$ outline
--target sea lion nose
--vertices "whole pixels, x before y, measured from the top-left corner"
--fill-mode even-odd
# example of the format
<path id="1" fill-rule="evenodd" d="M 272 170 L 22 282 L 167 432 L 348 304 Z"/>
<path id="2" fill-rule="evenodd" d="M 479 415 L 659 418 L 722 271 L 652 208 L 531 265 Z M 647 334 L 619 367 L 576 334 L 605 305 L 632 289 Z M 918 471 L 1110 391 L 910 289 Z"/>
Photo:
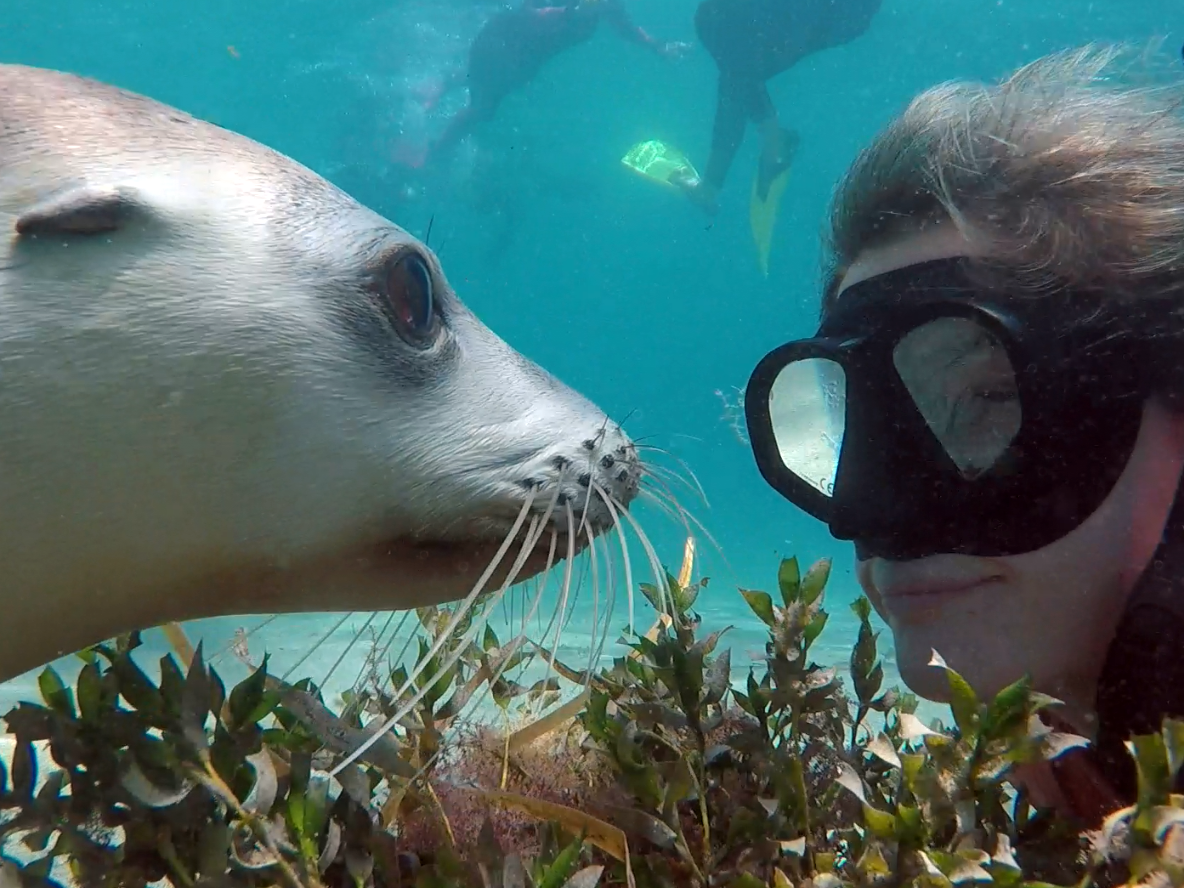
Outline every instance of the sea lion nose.
<path id="1" fill-rule="evenodd" d="M 558 453 L 553 453 L 546 462 L 541 477 L 535 475 L 530 485 L 544 493 L 540 500 L 544 509 L 553 501 L 545 492 L 552 490 L 557 508 L 552 520 L 561 525 L 566 523 L 565 508 L 571 508 L 580 520 L 587 520 L 595 532 L 614 524 L 613 513 L 626 510 L 637 497 L 644 468 L 636 447 L 622 430 L 605 420 L 602 425 L 583 436 L 573 436 L 574 444 L 560 445 Z"/>

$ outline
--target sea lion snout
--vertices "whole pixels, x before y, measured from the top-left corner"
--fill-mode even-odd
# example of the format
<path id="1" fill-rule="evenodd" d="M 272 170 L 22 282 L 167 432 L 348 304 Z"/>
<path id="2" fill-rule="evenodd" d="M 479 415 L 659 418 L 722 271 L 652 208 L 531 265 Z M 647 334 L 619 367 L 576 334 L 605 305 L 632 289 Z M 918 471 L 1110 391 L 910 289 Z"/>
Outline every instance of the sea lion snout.
<path id="1" fill-rule="evenodd" d="M 527 472 L 535 471 L 523 482 L 523 486 L 536 490 L 547 507 L 554 500 L 556 512 L 553 522 L 563 527 L 563 510 L 568 506 L 597 533 L 615 524 L 614 514 L 626 509 L 637 496 L 642 475 L 642 465 L 635 446 L 620 428 L 606 424 L 574 446 L 568 445 L 548 449 L 538 460 L 527 465 Z"/>

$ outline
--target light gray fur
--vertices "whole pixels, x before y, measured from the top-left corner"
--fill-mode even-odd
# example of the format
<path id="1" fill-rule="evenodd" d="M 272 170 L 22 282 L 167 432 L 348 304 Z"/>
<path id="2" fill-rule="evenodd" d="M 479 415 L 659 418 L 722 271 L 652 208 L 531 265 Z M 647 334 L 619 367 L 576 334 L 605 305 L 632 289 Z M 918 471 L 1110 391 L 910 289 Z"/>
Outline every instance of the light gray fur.
<path id="1" fill-rule="evenodd" d="M 448 286 L 434 256 L 418 241 L 293 160 L 245 138 L 143 97 L 64 73 L 0 64 L 0 607 L 11 641 L 23 620 L 72 604 L 161 595 L 243 567 L 286 565 L 395 538 L 458 540 L 502 536 L 536 481 L 540 511 L 560 484 L 579 515 L 588 491 L 577 479 L 585 473 L 627 503 L 637 491 L 638 465 L 633 446 L 601 410 L 513 350 L 466 309 Z M 343 312 L 369 318 L 376 306 L 358 282 L 359 270 L 393 243 L 413 244 L 428 261 L 450 326 L 446 346 L 416 355 L 392 333 L 386 360 L 338 322 Z M 139 205 L 113 232 L 66 236 L 16 234 L 16 220 L 41 203 L 119 189 Z M 597 530 L 610 524 L 609 512 L 594 498 L 587 513 Z M 336 610 L 348 594 L 326 587 L 324 610 Z M 561 473 L 556 456 L 572 464 Z"/>

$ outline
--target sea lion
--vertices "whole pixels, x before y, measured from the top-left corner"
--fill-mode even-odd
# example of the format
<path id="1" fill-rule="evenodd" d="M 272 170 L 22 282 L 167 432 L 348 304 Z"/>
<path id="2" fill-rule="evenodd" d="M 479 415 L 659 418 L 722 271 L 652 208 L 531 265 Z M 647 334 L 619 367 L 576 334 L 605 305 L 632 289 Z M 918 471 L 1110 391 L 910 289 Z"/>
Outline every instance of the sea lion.
<path id="1" fill-rule="evenodd" d="M 181 619 L 236 614 L 398 609 L 465 597 L 518 516 L 544 516 L 561 537 L 558 552 L 610 527 L 637 494 L 644 470 L 633 442 L 600 409 L 511 348 L 462 304 L 427 246 L 299 163 L 250 139 L 134 93 L 68 73 L 15 65 L 0 66 L 0 680 L 124 631 Z M 544 533 L 521 576 L 540 570 L 551 535 Z"/>

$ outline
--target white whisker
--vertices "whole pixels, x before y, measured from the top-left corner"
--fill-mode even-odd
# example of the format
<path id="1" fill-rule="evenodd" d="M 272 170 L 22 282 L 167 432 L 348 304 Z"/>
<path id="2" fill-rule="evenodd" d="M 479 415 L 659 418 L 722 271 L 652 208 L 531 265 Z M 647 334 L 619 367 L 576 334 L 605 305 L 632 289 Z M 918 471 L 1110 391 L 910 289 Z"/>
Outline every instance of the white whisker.
<path id="1" fill-rule="evenodd" d="M 527 543 L 523 550 L 527 555 L 534 550 L 543 533 L 548 527 L 559 497 L 559 489 L 558 485 L 543 515 L 532 520 L 527 536 Z M 513 610 L 512 605 L 506 623 L 511 626 Z M 544 573 L 550 569 L 550 554 Z M 522 565 L 516 565 L 515 574 L 520 569 Z M 503 604 L 503 613 L 507 610 Z M 523 594 L 524 600 L 526 595 L 525 590 Z M 512 602 L 514 596 L 510 596 Z"/>
<path id="2" fill-rule="evenodd" d="M 693 535 L 689 522 L 694 524 L 695 528 L 703 535 L 726 564 L 727 560 L 722 548 L 710 532 L 694 514 L 675 501 L 664 499 L 658 491 L 643 489 L 640 494 L 656 505 L 674 510 L 676 514 L 670 516 L 682 524 L 688 535 Z"/>
<path id="3" fill-rule="evenodd" d="M 453 655 L 446 659 L 439 671 L 446 672 L 462 657 L 480 629 L 503 600 L 506 589 L 511 585 L 540 538 L 557 500 L 557 494 L 552 499 L 546 513 L 541 517 L 532 518 L 523 544 L 504 582 L 495 597 L 469 629 L 460 637 Z M 403 687 L 395 690 L 395 700 L 399 699 L 406 691 L 423 667 L 447 641 L 453 639 L 458 620 L 456 615 L 436 640 L 434 645 L 420 662 Z M 492 687 L 505 670 L 517 649 L 525 639 L 520 636 L 501 646 L 499 665 L 488 679 L 488 684 Z M 388 730 L 414 706 L 432 685 L 428 685 L 403 706 L 380 730 L 375 736 Z M 524 510 L 510 533 L 509 540 L 513 538 L 524 514 Z M 541 585 L 530 614 L 536 609 L 543 593 Z M 505 554 L 504 542 L 501 554 Z M 344 767 L 348 761 L 337 767 Z"/>
<path id="4" fill-rule="evenodd" d="M 624 565 L 628 607 L 628 632 L 633 634 L 635 625 L 634 614 L 635 610 L 631 562 L 626 539 L 621 521 L 613 504 L 605 491 L 598 486 L 596 490 L 609 511 L 620 543 Z"/>
<path id="5" fill-rule="evenodd" d="M 540 583 L 528 611 L 524 612 L 521 623 L 520 631 L 505 644 L 501 646 L 501 652 L 506 650 L 493 674 L 487 677 L 487 683 L 491 689 L 496 682 L 504 673 L 515 652 L 525 644 L 526 640 L 525 627 L 538 609 L 546 590 L 546 585 Z M 548 563 L 552 561 L 557 545 L 557 535 L 553 530 L 548 559 Z"/>
<path id="6" fill-rule="evenodd" d="M 681 507 L 676 503 L 671 501 L 668 495 L 663 491 L 647 487 L 641 487 L 638 492 L 638 497 L 661 510 L 663 514 L 674 522 L 683 524 L 685 529 L 688 524 L 682 513 Z"/>
<path id="7" fill-rule="evenodd" d="M 327 640 L 353 615 L 353 612 L 348 612 L 342 617 L 326 632 L 284 673 L 280 677 L 280 681 L 286 683 L 290 675 L 297 669 Z"/>
<path id="8" fill-rule="evenodd" d="M 393 673 L 396 663 L 401 664 L 409 649 L 412 643 L 418 637 L 417 632 L 413 630 L 408 633 L 398 654 L 387 663 L 389 667 L 388 671 Z M 398 628 L 388 644 L 387 651 L 395 641 L 403 626 L 416 611 L 407 611 Z"/>
<path id="9" fill-rule="evenodd" d="M 399 612 L 393 610 L 389 615 L 386 623 L 376 638 L 372 662 L 376 664 L 389 657 L 389 651 L 411 615 L 410 611 L 402 612 L 402 618 L 397 626 L 392 630 L 390 626 Z M 359 672 L 359 676 L 355 683 L 355 690 L 357 690 L 357 682 L 361 680 L 367 667 L 363 666 L 363 670 Z M 390 632 L 389 638 L 386 637 L 389 630 Z"/>
<path id="10" fill-rule="evenodd" d="M 605 613 L 603 631 L 601 631 L 594 612 L 592 642 L 589 646 L 589 661 L 584 684 L 585 692 L 590 689 L 594 671 L 602 656 L 604 645 L 611 631 L 611 620 L 615 605 L 616 589 L 608 541 L 602 539 L 605 549 L 605 559 L 610 577 L 608 587 L 609 591 L 608 602 Z M 589 535 L 589 547 L 594 549 L 596 541 Z"/>
<path id="11" fill-rule="evenodd" d="M 356 696 L 362 692 L 365 682 L 369 679 L 371 671 L 377 672 L 383 659 L 387 657 L 391 647 L 411 615 L 410 611 L 402 612 L 402 618 L 389 637 L 383 645 L 383 640 L 399 612 L 393 610 L 389 615 L 385 625 L 379 633 L 372 648 L 372 653 L 362 665 L 351 687 Z M 388 662 L 386 672 L 388 677 L 393 670 L 393 666 Z"/>
<path id="12" fill-rule="evenodd" d="M 525 521 L 535 497 L 535 490 L 531 489 L 517 518 L 492 560 L 454 614 L 444 632 L 435 641 L 427 654 L 417 665 L 405 683 L 405 688 L 396 692 L 395 697 L 396 701 L 422 672 L 426 665 L 449 639 L 457 626 L 467 613 L 497 567 L 501 562 Z M 329 775 L 334 777 L 372 746 L 385 733 L 410 711 L 433 685 L 425 685 L 413 698 L 398 709 L 395 715 L 389 718 L 363 743 L 333 768 Z M 513 570 L 498 593 L 498 601 L 508 586 L 515 572 Z M 518 568 L 529 552 L 524 543 L 518 562 Z M 463 648 L 458 648 L 456 659 L 464 653 Z M 451 662 L 443 670 L 451 668 Z"/>
<path id="13" fill-rule="evenodd" d="M 659 483 L 673 496 L 673 491 L 669 482 L 677 482 L 687 489 L 690 493 L 703 501 L 704 506 L 710 508 L 705 493 L 697 483 L 693 484 L 677 472 L 664 467 L 651 464 L 643 464 L 642 469 L 643 477 L 647 480 Z"/>
<path id="14" fill-rule="evenodd" d="M 551 644 L 552 656 L 548 670 L 553 669 L 556 648 L 563 633 L 567 628 L 567 621 L 570 617 L 567 612 L 568 605 L 572 602 L 570 579 L 570 574 L 565 579 L 560 598 L 559 606 L 553 622 L 555 629 L 554 639 Z M 575 551 L 574 543 L 575 535 L 571 526 L 571 514 L 569 510 L 568 556 L 566 563 L 571 564 L 574 559 Z M 595 568 L 593 563 L 590 568 L 594 576 Z"/>
<path id="15" fill-rule="evenodd" d="M 598 596 L 599 584 L 596 540 L 590 528 L 586 528 L 585 533 L 589 543 L 588 547 L 592 585 L 592 632 L 591 637 L 594 642 L 598 626 Z M 591 655 L 593 645 L 589 643 L 589 655 Z M 591 663 L 589 663 L 589 673 L 591 669 Z"/>
<path id="16" fill-rule="evenodd" d="M 570 589 L 571 574 L 575 551 L 574 544 L 575 538 L 574 525 L 574 517 L 569 503 L 565 509 L 568 528 L 567 542 L 568 546 L 565 561 L 565 569 L 559 604 L 542 636 L 544 643 L 552 624 L 556 627 L 555 641 L 550 646 L 550 656 L 547 662 L 547 669 L 544 675 L 544 683 L 554 670 L 554 663 L 557 655 L 556 648 L 557 642 L 564 628 L 564 622 L 563 618 Z"/>
<path id="17" fill-rule="evenodd" d="M 652 445 L 645 445 L 644 448 L 639 447 L 638 449 L 647 449 L 665 455 L 676 461 L 687 473 L 694 482 L 694 488 L 702 499 L 706 507 L 710 508 L 705 491 L 694 472 L 686 462 L 669 451 Z M 669 472 L 672 477 L 681 480 L 684 484 L 689 483 L 680 474 L 651 464 L 645 464 L 646 471 L 652 471 L 660 468 L 664 471 Z"/>
<path id="18" fill-rule="evenodd" d="M 648 493 L 673 507 L 679 515 L 689 515 L 690 511 L 682 506 L 674 490 L 660 476 L 644 476 L 639 487 L 639 493 Z"/>
<path id="19" fill-rule="evenodd" d="M 673 602 L 670 598 L 670 592 L 661 563 L 647 537 L 636 520 L 620 502 L 612 501 L 617 508 L 614 514 L 618 514 L 626 519 L 633 528 L 646 554 L 653 572 L 658 593 L 663 606 L 669 603 L 670 608 L 667 612 L 670 616 L 674 616 Z M 602 488 L 597 487 L 597 491 L 607 504 L 614 499 Z"/>
<path id="20" fill-rule="evenodd" d="M 319 687 L 323 688 L 327 686 L 330 679 L 334 673 L 348 655 L 362 635 L 378 616 L 378 612 L 373 612 L 366 621 L 359 631 L 355 633 L 351 640 L 325 675 L 319 684 Z"/>
<path id="21" fill-rule="evenodd" d="M 571 586 L 571 575 L 574 570 L 574 544 L 571 534 L 574 517 L 569 503 L 565 508 L 568 521 L 568 545 L 565 560 L 565 572 L 561 588 L 564 594 L 569 594 Z M 544 639 L 560 619 L 560 611 L 558 607 L 552 611 L 550 619 L 546 622 L 546 626 L 541 628 L 539 635 Z M 577 584 L 577 591 L 582 583 L 582 578 Z M 562 625 L 560 631 L 567 627 Z"/>

